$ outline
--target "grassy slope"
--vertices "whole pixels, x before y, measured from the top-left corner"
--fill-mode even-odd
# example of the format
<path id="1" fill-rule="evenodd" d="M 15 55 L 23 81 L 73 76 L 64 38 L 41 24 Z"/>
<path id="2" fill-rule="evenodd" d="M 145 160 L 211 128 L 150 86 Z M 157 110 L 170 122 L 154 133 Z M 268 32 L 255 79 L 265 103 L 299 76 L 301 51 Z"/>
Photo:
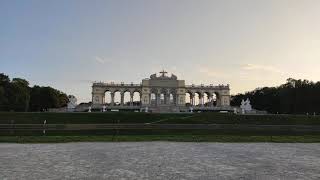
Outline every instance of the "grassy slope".
<path id="1" fill-rule="evenodd" d="M 316 116 L 274 115 L 255 116 L 251 115 L 241 115 L 210 113 L 188 114 L 157 114 L 135 113 L 126 112 L 120 113 L 8 113 L 0 112 L 0 124 L 10 123 L 14 120 L 14 123 L 33 123 L 37 124 L 41 123 L 45 120 L 50 124 L 79 124 L 102 123 L 148 123 L 152 122 L 156 123 L 175 124 L 253 124 L 284 125 L 282 124 L 293 125 L 320 125 L 320 116 Z M 320 142 L 320 135 L 312 135 L 290 134 L 284 135 L 278 134 L 248 133 L 244 132 L 234 133 L 226 132 L 198 131 L 194 130 L 188 131 L 153 131 L 155 130 L 145 131 L 134 130 L 130 131 L 121 131 L 117 132 L 113 130 L 106 132 L 93 131 L 94 133 L 89 132 L 85 133 L 63 132 L 58 133 L 50 132 L 48 136 L 43 136 L 41 132 L 33 132 L 27 136 L 22 133 L 20 137 L 15 134 L 0 136 L 0 142 L 38 143 L 44 142 L 94 142 L 125 141 L 175 141 L 200 142 L 204 141 L 211 142 L 309 142 Z"/>
<path id="2" fill-rule="evenodd" d="M 122 113 L 10 113 L 0 112 L 0 124 L 10 123 L 13 122 L 17 124 L 29 124 L 27 123 L 42 124 L 45 119 L 48 124 L 83 124 L 106 123 L 149 123 L 151 122 L 169 124 L 233 124 L 260 124 L 277 125 L 283 124 L 292 125 L 290 124 L 299 125 L 320 125 L 320 116 L 289 115 L 236 115 L 230 114 L 210 113 L 188 114 L 161 114 L 139 113 L 124 112 Z"/>

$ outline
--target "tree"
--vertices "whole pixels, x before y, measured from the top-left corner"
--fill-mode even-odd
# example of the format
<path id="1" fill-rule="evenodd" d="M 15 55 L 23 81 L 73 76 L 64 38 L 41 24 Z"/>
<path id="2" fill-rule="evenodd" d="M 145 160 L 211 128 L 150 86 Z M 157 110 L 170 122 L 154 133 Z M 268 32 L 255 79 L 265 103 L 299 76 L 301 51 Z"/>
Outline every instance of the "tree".
<path id="1" fill-rule="evenodd" d="M 320 82 L 314 83 L 310 81 L 306 80 L 297 80 L 289 78 L 285 84 L 283 84 L 278 87 L 268 87 L 260 88 L 250 92 L 248 92 L 234 96 L 232 98 L 231 104 L 235 106 L 239 106 L 242 99 L 250 98 L 254 108 L 260 110 L 265 110 L 272 113 L 300 114 L 311 113 L 315 112 L 320 114 Z"/>
<path id="2" fill-rule="evenodd" d="M 8 76 L 0 72 L 0 111 L 37 111 L 46 110 L 49 108 L 58 108 L 66 106 L 68 102 L 68 98 L 66 94 L 60 91 L 50 87 L 45 87 L 35 86 L 31 88 L 29 87 L 29 83 L 27 80 L 19 78 L 13 78 L 11 82 Z"/>
<path id="3" fill-rule="evenodd" d="M 67 106 L 68 100 L 68 98 L 66 94 L 59 91 L 50 87 L 44 87 L 34 86 L 31 90 L 31 95 L 30 106 L 32 111 L 45 111 L 49 109 L 50 108 L 58 108 Z"/>
<path id="4" fill-rule="evenodd" d="M 5 75 L 2 73 L 0 73 L 0 111 L 6 111 L 8 107 L 8 96 L 7 94 L 10 82 L 10 81 L 9 77 Z"/>
<path id="5" fill-rule="evenodd" d="M 18 111 L 28 111 L 29 104 L 30 98 L 30 90 L 28 81 L 25 80 L 20 78 L 14 78 L 11 82 L 8 89 L 7 90 L 8 98 L 9 102 L 8 106 L 9 110 Z"/>

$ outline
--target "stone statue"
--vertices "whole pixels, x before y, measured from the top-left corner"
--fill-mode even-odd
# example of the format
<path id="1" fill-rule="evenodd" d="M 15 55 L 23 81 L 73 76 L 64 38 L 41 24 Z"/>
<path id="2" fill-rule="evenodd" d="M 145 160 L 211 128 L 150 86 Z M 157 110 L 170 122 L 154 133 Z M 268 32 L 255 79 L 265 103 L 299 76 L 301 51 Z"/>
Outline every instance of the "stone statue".
<path id="1" fill-rule="evenodd" d="M 234 108 L 234 114 L 237 114 L 237 108 Z"/>
<path id="2" fill-rule="evenodd" d="M 251 103 L 249 99 L 250 98 L 247 98 L 246 103 L 246 110 L 248 111 L 252 111 L 252 108 Z"/>
<path id="3" fill-rule="evenodd" d="M 176 80 L 177 80 L 177 76 L 173 74 L 171 75 L 171 79 Z"/>
<path id="4" fill-rule="evenodd" d="M 145 107 L 145 111 L 147 114 L 148 110 L 148 107 Z"/>
<path id="5" fill-rule="evenodd" d="M 242 98 L 241 105 L 240 107 L 244 107 L 245 103 L 245 102 Z"/>
<path id="6" fill-rule="evenodd" d="M 67 108 L 68 110 L 75 109 L 77 105 L 77 98 L 74 96 L 72 95 L 70 95 L 68 96 L 69 102 L 67 105 Z"/>
<path id="7" fill-rule="evenodd" d="M 150 77 L 150 79 L 156 79 L 157 77 L 157 75 L 156 74 L 152 74 Z"/>
<path id="8" fill-rule="evenodd" d="M 106 105 L 104 105 L 102 111 L 102 112 L 106 112 Z"/>
<path id="9" fill-rule="evenodd" d="M 92 107 L 90 106 L 89 105 L 88 112 L 91 112 Z"/>
<path id="10" fill-rule="evenodd" d="M 242 100 L 240 108 L 241 108 L 242 112 L 242 114 L 245 114 L 247 112 L 251 112 L 252 111 L 252 107 L 249 99 L 248 97 L 246 101 Z"/>

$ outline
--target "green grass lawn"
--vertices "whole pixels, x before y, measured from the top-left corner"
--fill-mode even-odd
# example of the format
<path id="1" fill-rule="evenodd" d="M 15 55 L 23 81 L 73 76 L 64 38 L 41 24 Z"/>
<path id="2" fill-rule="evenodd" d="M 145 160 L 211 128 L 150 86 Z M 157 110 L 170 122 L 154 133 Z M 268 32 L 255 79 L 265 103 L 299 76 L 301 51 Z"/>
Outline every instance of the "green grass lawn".
<path id="1" fill-rule="evenodd" d="M 79 131 L 47 131 L 45 137 L 42 131 L 22 131 L 0 130 L 0 142 L 36 143 L 47 142 L 94 142 L 125 141 L 170 141 L 205 142 L 311 142 L 320 142 L 320 135 L 316 133 L 305 132 L 301 133 L 293 131 L 284 131 L 281 128 L 275 131 L 269 132 L 259 130 L 247 132 L 242 129 L 235 131 L 231 129 L 209 130 L 169 130 L 165 129 L 159 130 L 101 130 Z M 42 124 L 45 119 L 48 124 L 89 124 L 112 123 L 142 123 L 175 124 L 234 124 L 263 125 L 320 125 L 320 116 L 290 115 L 241 115 L 214 113 L 196 113 L 192 114 L 188 113 L 174 114 L 139 113 L 129 112 L 88 113 L 28 113 L 0 112 L 0 124 Z"/>
<path id="2" fill-rule="evenodd" d="M 107 123 L 152 123 L 175 124 L 250 124 L 273 125 L 320 125 L 320 116 L 292 115 L 236 115 L 232 114 L 210 113 L 200 113 L 188 114 L 184 113 L 178 114 L 167 114 L 145 113 L 123 112 L 94 113 L 14 113 L 0 112 L 0 124 L 8 124 L 12 123 L 21 124 L 42 124 L 45 119 L 48 124 L 84 124 Z"/>

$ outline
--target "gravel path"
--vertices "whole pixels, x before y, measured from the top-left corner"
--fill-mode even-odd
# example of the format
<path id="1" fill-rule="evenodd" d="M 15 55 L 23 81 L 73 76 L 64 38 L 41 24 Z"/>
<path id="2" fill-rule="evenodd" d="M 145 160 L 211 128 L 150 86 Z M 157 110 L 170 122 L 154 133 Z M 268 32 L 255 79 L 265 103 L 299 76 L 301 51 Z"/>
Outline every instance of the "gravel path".
<path id="1" fill-rule="evenodd" d="M 11 179 L 101 179 L 158 179 L 171 180 L 182 179 L 273 179 L 320 179 L 320 144 L 283 144 L 261 143 L 186 143 L 164 142 L 124 142 L 122 143 L 77 143 L 55 144 L 0 144 L 0 180 Z"/>

